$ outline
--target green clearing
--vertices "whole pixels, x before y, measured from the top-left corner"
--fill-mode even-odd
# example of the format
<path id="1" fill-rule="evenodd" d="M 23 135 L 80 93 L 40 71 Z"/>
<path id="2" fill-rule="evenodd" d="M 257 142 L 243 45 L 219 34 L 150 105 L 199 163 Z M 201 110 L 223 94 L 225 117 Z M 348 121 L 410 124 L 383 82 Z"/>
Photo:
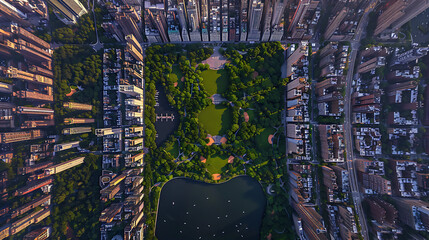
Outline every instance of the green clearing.
<path id="1" fill-rule="evenodd" d="M 202 72 L 201 75 L 203 77 L 204 81 L 203 83 L 206 90 L 210 96 L 217 93 L 220 94 L 224 93 L 227 90 L 228 84 L 225 70 L 222 69 L 218 70 L 214 70 L 210 69 Z"/>
<path id="2" fill-rule="evenodd" d="M 224 156 L 215 155 L 211 157 L 209 157 L 206 161 L 206 167 L 208 171 L 212 174 L 221 174 L 223 173 L 222 168 L 226 165 L 228 164 L 228 158 Z"/>
<path id="3" fill-rule="evenodd" d="M 261 152 L 265 151 L 269 150 L 271 146 L 268 142 L 268 137 L 269 135 L 274 133 L 275 131 L 275 129 L 271 128 L 264 128 L 262 132 L 258 135 L 256 137 L 256 143 L 257 147 Z"/>
<path id="4" fill-rule="evenodd" d="M 183 74 L 181 71 L 179 66 L 178 65 L 174 65 L 172 68 L 172 73 L 170 73 L 170 78 L 176 82 L 178 82 L 178 83 L 179 88 L 182 84 L 183 83 L 179 80 L 182 78 Z"/>
<path id="5" fill-rule="evenodd" d="M 256 122 L 255 119 L 256 117 L 255 110 L 246 110 L 247 114 L 248 112 L 249 118 L 249 122 Z"/>
<path id="6" fill-rule="evenodd" d="M 178 158 L 177 157 L 179 153 L 179 150 L 178 143 L 176 142 L 172 145 L 167 147 L 165 150 L 171 154 L 174 158 Z"/>
<path id="7" fill-rule="evenodd" d="M 211 104 L 199 113 L 198 119 L 200 123 L 202 123 L 205 128 L 211 136 L 220 135 L 224 135 L 231 126 L 232 120 L 232 111 L 225 106 Z"/>

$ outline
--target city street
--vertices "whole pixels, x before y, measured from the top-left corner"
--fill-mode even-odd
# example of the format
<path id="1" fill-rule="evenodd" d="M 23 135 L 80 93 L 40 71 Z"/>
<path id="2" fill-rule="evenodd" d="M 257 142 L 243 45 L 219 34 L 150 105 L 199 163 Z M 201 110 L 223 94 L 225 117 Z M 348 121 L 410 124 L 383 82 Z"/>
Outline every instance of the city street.
<path id="1" fill-rule="evenodd" d="M 361 234 L 365 240 L 369 239 L 368 230 L 366 219 L 364 212 L 362 208 L 362 199 L 357 179 L 357 175 L 355 167 L 355 161 L 353 149 L 352 129 L 351 118 L 351 104 L 352 86 L 354 74 L 354 69 L 356 61 L 357 53 L 359 49 L 360 45 L 360 41 L 363 35 L 365 29 L 368 23 L 368 15 L 376 5 L 379 0 L 373 0 L 369 7 L 365 11 L 365 13 L 361 20 L 359 24 L 354 38 L 351 42 L 351 47 L 352 49 L 349 58 L 349 68 L 346 80 L 346 96 L 344 102 L 345 110 L 344 133 L 346 141 L 347 157 L 347 169 L 349 173 L 350 179 L 350 185 L 352 197 L 356 212 L 358 216 L 361 229 Z"/>

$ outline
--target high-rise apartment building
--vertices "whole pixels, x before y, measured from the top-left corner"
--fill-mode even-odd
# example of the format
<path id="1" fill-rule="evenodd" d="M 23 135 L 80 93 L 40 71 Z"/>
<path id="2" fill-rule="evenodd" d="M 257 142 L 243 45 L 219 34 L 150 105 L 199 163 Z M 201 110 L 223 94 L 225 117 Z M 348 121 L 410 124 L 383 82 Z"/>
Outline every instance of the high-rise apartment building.
<path id="1" fill-rule="evenodd" d="M 0 102 L 0 128 L 9 128 L 14 127 L 14 120 L 13 109 L 15 106 L 14 104 L 10 103 L 4 103 Z"/>
<path id="2" fill-rule="evenodd" d="M 188 32 L 186 12 L 185 1 L 183 0 L 177 0 L 178 5 L 177 9 L 178 13 L 179 25 L 180 23 L 182 41 L 186 42 L 190 41 Z"/>
<path id="3" fill-rule="evenodd" d="M 406 8 L 406 4 L 407 4 L 406 0 L 392 0 L 386 3 L 386 4 L 382 9 L 383 12 L 381 14 L 378 18 L 377 21 L 377 25 L 375 30 L 373 35 L 377 35 L 381 33 L 389 27 L 395 21 L 400 18 L 404 16 L 405 13 L 404 10 Z"/>
<path id="4" fill-rule="evenodd" d="M 209 35 L 210 41 L 220 41 L 221 39 L 221 4 L 220 0 L 208 0 L 209 2 L 209 18 L 210 16 L 209 23 Z"/>
<path id="5" fill-rule="evenodd" d="M 240 41 L 247 41 L 248 27 L 248 15 L 249 5 L 249 1 L 241 1 L 240 12 Z"/>
<path id="6" fill-rule="evenodd" d="M 39 130 L 28 130 L 30 131 L 12 132 L 6 132 L 0 133 L 0 143 L 11 143 L 24 141 L 38 139 L 42 138 L 45 134 L 43 131 Z"/>
<path id="7" fill-rule="evenodd" d="M 228 40 L 229 20 L 229 15 L 228 8 L 229 10 L 228 0 L 221 0 L 221 41 L 228 41 L 229 39 Z"/>
<path id="8" fill-rule="evenodd" d="M 92 128 L 90 127 L 76 127 L 74 128 L 66 128 L 62 130 L 62 134 L 67 135 L 80 134 L 84 133 L 88 133 L 92 131 Z"/>
<path id="9" fill-rule="evenodd" d="M 128 35 L 126 36 L 127 44 L 125 50 L 125 51 L 129 53 L 133 56 L 136 61 L 143 62 L 143 57 L 142 53 L 143 53 L 141 46 L 137 41 L 133 35 Z"/>
<path id="10" fill-rule="evenodd" d="M 237 42 L 240 41 L 240 15 L 241 1 L 239 0 L 230 0 L 229 3 L 228 9 L 229 15 L 229 27 L 228 25 L 229 30 L 228 31 L 229 41 L 233 41 Z"/>
<path id="11" fill-rule="evenodd" d="M 145 14 L 144 12 L 145 29 L 144 29 L 146 37 L 149 43 L 160 42 L 168 42 L 169 40 L 167 34 L 168 27 L 167 24 L 167 20 L 165 10 L 165 4 L 163 0 L 159 0 L 155 1 L 145 1 Z"/>
<path id="12" fill-rule="evenodd" d="M 345 7 L 335 15 L 329 23 L 326 29 L 324 34 L 324 38 L 327 40 L 329 40 L 337 29 L 348 13 L 348 9 Z"/>
<path id="13" fill-rule="evenodd" d="M 15 113 L 19 114 L 30 115 L 52 115 L 54 114 L 54 110 L 46 108 L 30 107 L 29 107 L 20 106 L 15 109 Z"/>
<path id="14" fill-rule="evenodd" d="M 261 21 L 263 13 L 264 3 L 263 4 L 261 0 L 250 0 L 249 3 L 249 10 L 248 14 L 249 24 L 249 30 L 247 38 L 248 41 L 259 41 L 261 36 L 261 31 L 260 29 L 261 25 Z"/>
<path id="15" fill-rule="evenodd" d="M 403 25 L 424 11 L 429 8 L 429 0 L 391 0 L 386 2 L 381 11 L 383 11 L 377 20 L 377 25 L 373 35 L 378 35 L 384 32 L 392 32 L 397 30 Z"/>
<path id="16" fill-rule="evenodd" d="M 140 88 L 136 86 L 132 85 L 119 85 L 119 92 L 129 95 L 134 96 L 142 96 L 143 94 L 143 90 Z"/>
<path id="17" fill-rule="evenodd" d="M 287 31 L 291 39 L 303 39 L 307 35 L 309 23 L 308 19 L 310 14 L 316 9 L 319 3 L 319 0 L 298 0 L 295 11 L 291 14 L 289 14 L 289 23 Z"/>
<path id="18" fill-rule="evenodd" d="M 26 240 L 44 240 L 49 238 L 51 234 L 51 230 L 52 231 L 50 227 L 42 227 L 44 228 L 37 229 L 25 235 L 23 239 Z"/>
<path id="19" fill-rule="evenodd" d="M 94 123 L 95 121 L 94 119 L 82 118 L 65 118 L 64 120 L 64 124 L 66 125 L 79 124 Z"/>
<path id="20" fill-rule="evenodd" d="M 84 14 L 88 13 L 84 6 L 83 5 L 79 0 L 48 0 L 49 3 L 58 14 L 57 15 L 61 21 L 62 21 L 66 24 L 73 24 L 77 23 L 77 19 L 83 15 Z"/>
<path id="21" fill-rule="evenodd" d="M 167 5 L 167 19 L 166 17 L 167 23 L 167 32 L 170 42 L 181 42 L 182 40 L 180 34 L 180 26 L 178 13 L 177 6 L 177 0 L 168 0 Z"/>
<path id="22" fill-rule="evenodd" d="M 392 192 L 391 181 L 388 180 L 379 175 L 374 175 L 366 173 L 362 173 L 362 175 L 363 187 L 372 191 L 375 193 L 379 194 L 383 194 L 392 195 Z"/>
<path id="23" fill-rule="evenodd" d="M 13 95 L 18 98 L 25 99 L 29 101 L 40 101 L 53 102 L 52 88 L 51 87 L 47 87 L 43 89 L 47 93 L 42 93 L 34 91 L 21 90 L 14 92 L 14 94 Z"/>
<path id="24" fill-rule="evenodd" d="M 201 33 L 202 41 L 209 41 L 209 9 L 208 0 L 200 0 L 201 2 L 201 4 L 199 4 L 200 12 L 200 29 Z"/>
<path id="25" fill-rule="evenodd" d="M 143 38 L 140 32 L 140 27 L 138 24 L 140 21 L 140 17 L 137 13 L 133 7 L 123 5 L 118 9 L 116 9 L 115 18 L 116 22 L 118 23 L 122 30 L 122 32 L 124 36 L 132 34 L 134 35 L 138 42 L 143 42 Z"/>
<path id="26" fill-rule="evenodd" d="M 122 133 L 122 129 L 120 128 L 114 128 L 116 129 L 108 128 L 100 128 L 102 129 L 97 129 L 96 128 L 95 133 L 98 137 L 102 136 L 106 136 L 111 135 L 118 134 Z"/>
<path id="27" fill-rule="evenodd" d="M 79 103 L 71 102 L 64 102 L 63 105 L 64 108 L 67 108 L 75 110 L 88 110 L 86 111 L 92 110 L 92 105 Z"/>
<path id="28" fill-rule="evenodd" d="M 429 228 L 429 203 L 420 200 L 394 197 L 394 204 L 399 213 L 398 215 L 401 222 L 409 226 L 415 230 L 420 231 L 427 231 Z"/>
<path id="29" fill-rule="evenodd" d="M 53 82 L 52 78 L 47 77 L 40 75 L 27 72 L 23 71 L 20 70 L 11 66 L 6 71 L 6 73 L 9 78 L 13 78 L 19 80 L 37 83 L 40 84 L 51 85 L 54 83 Z"/>
<path id="30" fill-rule="evenodd" d="M 411 20 L 424 11 L 429 8 L 429 0 L 408 0 L 407 6 L 404 10 L 405 15 L 404 15 L 391 24 L 391 29 L 396 30 L 400 28 L 403 25 Z"/>
<path id="31" fill-rule="evenodd" d="M 200 26 L 200 4 L 199 0 L 189 0 L 187 1 L 186 2 L 186 8 L 187 24 L 190 41 L 201 41 Z"/>
<path id="32" fill-rule="evenodd" d="M 343 135 L 343 125 L 319 125 L 318 127 L 320 139 L 321 149 L 321 155 L 322 159 L 326 162 L 344 162 L 344 157 L 345 143 Z"/>
<path id="33" fill-rule="evenodd" d="M 49 167 L 48 167 L 44 169 L 45 174 L 49 175 L 56 174 L 71 168 L 81 164 L 84 163 L 84 157 L 79 157 L 72 159 Z"/>
<path id="34" fill-rule="evenodd" d="M 292 205 L 295 210 L 300 218 L 301 218 L 303 222 L 304 231 L 305 235 L 306 233 L 307 239 L 318 239 L 323 240 L 328 239 L 325 234 L 327 230 L 323 224 L 323 218 L 318 214 L 316 210 L 310 207 L 306 207 L 301 203 L 294 203 L 294 201 Z"/>
<path id="35" fill-rule="evenodd" d="M 264 3 L 264 7 L 261 25 L 261 41 L 268 41 L 270 37 L 271 31 L 271 22 L 273 14 L 274 2 L 274 0 L 266 0 Z"/>
<path id="36" fill-rule="evenodd" d="M 287 3 L 288 5 L 288 0 L 278 0 L 274 2 L 273 15 L 271 22 L 271 35 L 269 40 L 272 41 L 278 41 L 282 40 L 284 34 L 285 28 L 285 10 Z"/>
<path id="37" fill-rule="evenodd" d="M 75 142 L 71 142 L 59 144 L 54 145 L 54 152 L 57 152 L 70 149 L 72 148 L 76 148 L 79 147 L 79 141 L 73 141 Z"/>
<path id="38" fill-rule="evenodd" d="M 18 9 L 8 2 L 6 1 L 1 1 L 0 4 L 0 18 L 6 18 L 6 19 L 20 24 L 21 25 L 26 27 L 31 25 L 30 24 L 28 20 L 27 22 L 27 14 L 24 13 Z"/>

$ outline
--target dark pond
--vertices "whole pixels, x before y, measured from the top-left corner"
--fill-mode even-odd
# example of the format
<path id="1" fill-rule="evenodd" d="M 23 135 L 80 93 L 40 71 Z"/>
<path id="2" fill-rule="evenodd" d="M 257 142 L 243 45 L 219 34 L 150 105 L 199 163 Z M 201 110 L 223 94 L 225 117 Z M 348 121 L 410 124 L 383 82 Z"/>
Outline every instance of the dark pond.
<path id="1" fill-rule="evenodd" d="M 266 199 L 260 184 L 253 178 L 246 176 L 240 176 L 221 184 L 210 184 L 189 179 L 183 178 L 174 179 L 166 183 L 161 192 L 157 220 L 156 231 L 156 235 L 159 240 L 209 240 L 236 240 L 240 239 L 251 240 L 255 240 L 259 239 L 259 234 L 262 218 L 266 204 Z"/>
<path id="2" fill-rule="evenodd" d="M 162 85 L 157 85 L 156 87 L 159 93 L 157 97 L 158 106 L 155 106 L 155 112 L 157 116 L 157 120 L 154 124 L 157 132 L 157 137 L 155 141 L 158 146 L 162 144 L 166 140 L 168 139 L 169 135 L 173 133 L 178 125 L 179 121 L 179 115 L 177 111 L 170 105 L 166 96 L 165 91 Z M 174 120 L 172 120 L 171 116 L 174 116 Z"/>

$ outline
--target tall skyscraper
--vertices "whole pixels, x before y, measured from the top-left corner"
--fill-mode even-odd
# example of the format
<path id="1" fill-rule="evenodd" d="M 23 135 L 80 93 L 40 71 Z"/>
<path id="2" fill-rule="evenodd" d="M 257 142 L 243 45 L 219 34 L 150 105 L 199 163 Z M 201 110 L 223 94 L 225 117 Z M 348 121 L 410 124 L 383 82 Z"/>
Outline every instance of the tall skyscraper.
<path id="1" fill-rule="evenodd" d="M 186 15 L 185 1 L 183 0 L 177 0 L 178 2 L 178 7 L 177 9 L 179 17 L 179 21 L 181 29 L 181 36 L 183 41 L 185 42 L 189 41 L 189 37 L 187 24 Z"/>
<path id="2" fill-rule="evenodd" d="M 279 24 L 283 17 L 285 8 L 288 3 L 288 0 L 275 0 L 274 4 L 272 21 L 272 25 Z"/>
<path id="3" fill-rule="evenodd" d="M 172 42 L 179 42 L 181 41 L 180 30 L 180 26 L 177 8 L 177 0 L 168 0 L 167 7 L 167 31 L 169 39 Z"/>
<path id="4" fill-rule="evenodd" d="M 186 3 L 186 10 L 187 22 L 188 30 L 190 38 L 190 41 L 201 41 L 200 26 L 200 15 L 199 0 L 188 0 Z"/>
<path id="5" fill-rule="evenodd" d="M 125 6 L 121 6 L 120 11 L 115 12 L 115 19 L 116 21 L 120 26 L 124 35 L 125 36 L 131 34 L 133 34 L 135 37 L 139 42 L 143 42 L 143 38 L 140 32 L 141 32 L 138 23 L 140 20 L 140 16 L 138 15 L 133 7 Z"/>
<path id="6" fill-rule="evenodd" d="M 240 15 L 241 1 L 239 0 L 230 0 L 229 3 L 229 10 L 228 8 L 229 14 L 229 30 L 228 28 L 229 41 L 240 41 Z"/>
<path id="7" fill-rule="evenodd" d="M 304 36 L 308 31 L 308 24 L 306 20 L 306 18 L 308 18 L 309 13 L 310 13 L 316 9 L 319 3 L 319 0 L 298 0 L 298 2 L 296 6 L 296 9 L 289 19 L 289 23 L 287 31 L 292 39 L 300 39 L 304 38 Z"/>
<path id="8" fill-rule="evenodd" d="M 209 0 L 209 18 L 210 16 L 209 23 L 209 33 L 210 41 L 220 41 L 221 39 L 221 7 L 220 3 L 221 4 L 220 0 Z"/>
<path id="9" fill-rule="evenodd" d="M 284 20 L 285 22 L 284 15 L 285 10 L 287 3 L 288 5 L 288 0 L 276 0 L 274 4 L 273 12 L 273 16 L 271 22 L 271 34 L 270 41 L 280 41 L 282 38 L 284 34 Z"/>
<path id="10" fill-rule="evenodd" d="M 158 42 L 168 42 L 169 40 L 167 36 L 167 21 L 165 13 L 165 6 L 163 0 L 159 0 L 157 1 L 145 1 L 145 10 L 144 14 L 145 26 L 145 34 L 149 43 Z"/>
<path id="11" fill-rule="evenodd" d="M 1 21 L 4 17 L 6 21 L 7 20 L 15 22 L 21 25 L 26 27 L 30 25 L 30 23 L 25 19 L 27 19 L 27 15 L 6 1 L 1 1 L 0 4 L 0 19 Z"/>
<path id="12" fill-rule="evenodd" d="M 249 20 L 249 30 L 247 40 L 250 41 L 259 41 L 261 36 L 260 25 L 262 17 L 264 4 L 261 0 L 250 0 L 249 5 L 249 10 L 248 14 Z"/>
<path id="13" fill-rule="evenodd" d="M 88 13 L 84 6 L 83 5 L 79 0 L 48 0 L 48 1 L 55 11 L 56 11 L 61 14 L 57 15 L 57 16 L 61 16 L 60 19 L 62 21 L 66 24 L 73 24 L 77 23 L 77 19 L 84 14 Z"/>
<path id="14" fill-rule="evenodd" d="M 244 0 L 246 1 L 241 1 L 240 18 L 240 40 L 243 41 L 247 41 L 248 27 L 248 16 L 249 4 L 248 6 L 249 1 L 248 1 Z"/>
<path id="15" fill-rule="evenodd" d="M 270 37 L 271 29 L 271 21 L 273 14 L 273 9 L 274 5 L 273 1 L 275 0 L 266 0 L 264 4 L 264 8 L 261 25 L 262 36 L 261 37 L 261 41 L 268 41 Z"/>
<path id="16" fill-rule="evenodd" d="M 209 41 L 209 9 L 208 0 L 200 0 L 201 2 L 201 4 L 199 4 L 200 10 L 200 15 L 201 13 L 200 20 L 200 27 L 201 31 L 202 41 Z"/>
<path id="17" fill-rule="evenodd" d="M 347 7 L 344 7 L 341 11 L 337 13 L 329 23 L 324 34 L 324 36 L 325 40 L 329 40 L 337 29 L 340 24 L 344 19 L 347 15 L 348 11 Z"/>
<path id="18" fill-rule="evenodd" d="M 221 33 L 222 31 L 221 37 L 221 41 L 228 41 L 228 34 L 229 26 L 228 28 L 229 23 L 228 4 L 228 0 L 221 0 Z"/>

